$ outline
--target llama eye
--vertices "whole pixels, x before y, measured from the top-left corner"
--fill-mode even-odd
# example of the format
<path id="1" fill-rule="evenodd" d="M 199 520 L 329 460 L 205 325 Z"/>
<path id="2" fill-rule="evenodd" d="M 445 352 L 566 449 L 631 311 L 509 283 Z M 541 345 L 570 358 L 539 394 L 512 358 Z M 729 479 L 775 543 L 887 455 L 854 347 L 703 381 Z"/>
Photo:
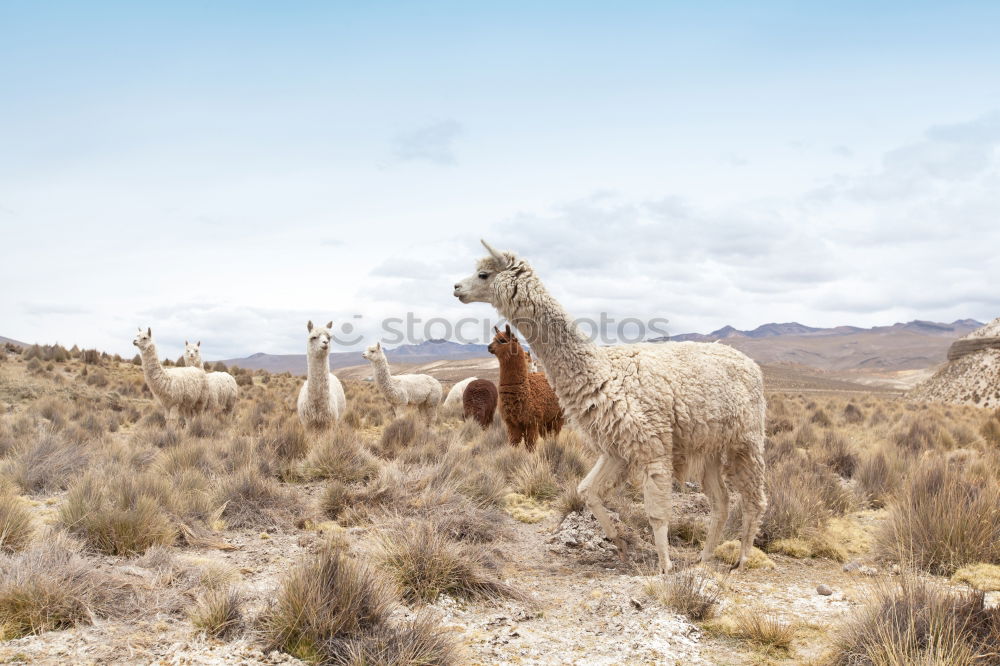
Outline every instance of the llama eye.
<path id="1" fill-rule="evenodd" d="M 487 272 L 480 272 L 478 275 L 479 278 L 483 280 L 487 279 L 489 275 Z"/>

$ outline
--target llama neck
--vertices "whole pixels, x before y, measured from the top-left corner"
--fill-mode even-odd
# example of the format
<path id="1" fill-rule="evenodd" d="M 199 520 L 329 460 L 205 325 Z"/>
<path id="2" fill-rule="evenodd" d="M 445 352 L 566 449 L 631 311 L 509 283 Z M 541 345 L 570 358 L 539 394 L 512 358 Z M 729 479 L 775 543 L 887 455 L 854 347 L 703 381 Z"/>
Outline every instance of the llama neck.
<path id="1" fill-rule="evenodd" d="M 512 386 L 521 385 L 527 380 L 527 365 L 524 357 L 520 355 L 516 356 L 510 355 L 506 355 L 502 358 L 498 357 L 500 361 L 500 374 L 499 381 L 501 387 L 506 386 Z"/>
<path id="2" fill-rule="evenodd" d="M 501 299 L 501 305 L 497 308 L 500 314 L 515 324 L 534 354 L 540 361 L 557 391 L 562 394 L 577 392 L 582 381 L 589 377 L 597 378 L 603 375 L 603 367 L 606 363 L 597 346 L 583 335 L 572 318 L 548 292 L 537 277 L 532 275 L 522 275 L 510 298 Z"/>
<path id="3" fill-rule="evenodd" d="M 329 393 L 329 387 L 330 383 L 329 378 L 330 370 L 328 353 L 324 352 L 319 354 L 309 354 L 307 358 L 308 369 L 307 370 L 307 377 L 308 383 L 307 392 L 310 399 L 321 399 L 326 397 Z"/>
<path id="4" fill-rule="evenodd" d="M 157 355 L 157 351 L 155 345 L 151 343 L 145 349 L 140 349 L 140 354 L 144 375 L 151 390 L 156 390 L 166 382 L 166 373 Z"/>
<path id="5" fill-rule="evenodd" d="M 395 380 L 391 376 L 389 365 L 387 360 L 384 356 L 372 359 L 375 382 L 385 395 L 391 396 L 398 393 Z"/>
<path id="6" fill-rule="evenodd" d="M 191 361 L 185 364 L 190 367 L 194 367 L 204 369 L 204 364 L 200 356 L 198 356 L 189 360 Z"/>

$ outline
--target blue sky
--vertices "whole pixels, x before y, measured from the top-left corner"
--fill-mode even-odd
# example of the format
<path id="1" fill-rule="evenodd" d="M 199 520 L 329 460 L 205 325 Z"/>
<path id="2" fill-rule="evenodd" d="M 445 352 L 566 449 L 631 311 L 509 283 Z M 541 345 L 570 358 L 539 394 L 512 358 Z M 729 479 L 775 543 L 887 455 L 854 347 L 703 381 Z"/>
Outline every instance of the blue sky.
<path id="1" fill-rule="evenodd" d="M 174 354 L 183 338 L 203 338 L 207 357 L 301 350 L 306 318 L 352 320 L 373 340 L 381 318 L 412 311 L 424 318 L 493 317 L 488 306 L 460 306 L 450 295 L 450 284 L 472 270 L 480 236 L 527 256 L 574 315 L 667 316 L 673 333 L 796 319 L 812 325 L 872 325 L 913 318 L 991 318 L 1000 313 L 996 249 L 1000 244 L 1000 56 L 998 3 L 742 3 L 441 3 L 160 3 L 34 3 L 0 2 L 0 335 L 127 351 L 135 325 L 153 326 L 164 352 Z"/>

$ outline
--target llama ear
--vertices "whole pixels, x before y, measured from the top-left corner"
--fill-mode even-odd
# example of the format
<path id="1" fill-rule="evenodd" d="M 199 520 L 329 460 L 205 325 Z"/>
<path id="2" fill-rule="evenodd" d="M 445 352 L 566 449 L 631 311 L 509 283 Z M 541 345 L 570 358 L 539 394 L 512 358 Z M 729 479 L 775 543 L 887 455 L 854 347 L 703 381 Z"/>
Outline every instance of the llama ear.
<path id="1" fill-rule="evenodd" d="M 307 331 L 311 332 L 313 329 L 313 324 L 310 319 L 307 324 Z"/>
<path id="2" fill-rule="evenodd" d="M 505 324 L 505 334 L 508 336 L 512 336 L 512 332 L 509 324 Z"/>
<path id="3" fill-rule="evenodd" d="M 494 326 L 493 328 L 496 334 L 500 334 L 500 332 L 497 326 Z"/>
<path id="4" fill-rule="evenodd" d="M 509 266 L 510 262 L 508 258 L 488 244 L 486 241 L 481 239 L 481 242 L 494 259 L 498 262 L 500 266 L 505 267 Z"/>
<path id="5" fill-rule="evenodd" d="M 201 341 L 198 341 L 196 344 L 196 346 L 200 348 L 201 344 Z"/>
<path id="6" fill-rule="evenodd" d="M 185 346 L 188 346 L 189 343 L 186 339 L 184 342 Z"/>
<path id="7" fill-rule="evenodd" d="M 333 324 L 332 320 L 327 323 L 326 328 L 328 329 L 332 328 Z"/>
<path id="8" fill-rule="evenodd" d="M 381 350 L 381 345 L 380 341 L 378 341 L 375 346 L 377 350 Z"/>
<path id="9" fill-rule="evenodd" d="M 147 334 L 150 338 L 152 334 L 151 331 L 151 327 L 148 327 L 147 330 Z"/>

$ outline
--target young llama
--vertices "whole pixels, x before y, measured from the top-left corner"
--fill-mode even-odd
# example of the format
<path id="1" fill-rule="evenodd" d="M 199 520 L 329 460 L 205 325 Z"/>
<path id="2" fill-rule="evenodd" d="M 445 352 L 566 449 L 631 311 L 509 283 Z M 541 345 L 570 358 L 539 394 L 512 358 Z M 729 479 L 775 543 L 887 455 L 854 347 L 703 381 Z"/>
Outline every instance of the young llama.
<path id="1" fill-rule="evenodd" d="M 498 400 L 498 391 L 493 382 L 483 379 L 477 379 L 467 385 L 462 397 L 463 403 L 463 419 L 473 418 L 485 431 L 492 423 Z"/>
<path id="2" fill-rule="evenodd" d="M 516 446 L 523 440 L 528 451 L 532 451 L 539 436 L 559 433 L 563 424 L 563 413 L 556 396 L 544 374 L 529 372 L 529 358 L 508 324 L 502 333 L 494 326 L 495 336 L 487 350 L 496 356 L 500 364 L 499 398 L 501 416 L 508 432 L 510 444 Z"/>
<path id="3" fill-rule="evenodd" d="M 673 477 L 684 479 L 688 469 L 703 468 L 702 485 L 712 505 L 712 520 L 701 556 L 703 561 L 711 559 L 727 519 L 729 507 L 727 481 L 742 497 L 741 549 L 735 568 L 745 563 L 766 505 L 763 456 L 765 404 L 762 373 L 756 363 L 740 352 L 726 345 L 688 342 L 599 347 L 581 333 L 570 316 L 549 293 L 528 263 L 511 252 L 499 252 L 483 242 L 490 254 L 479 262 L 475 273 L 454 286 L 454 294 L 462 303 L 488 302 L 519 329 L 551 379 L 559 401 L 573 425 L 586 433 L 600 456 L 578 489 L 608 537 L 617 545 L 624 559 L 624 545 L 600 497 L 609 486 L 621 483 L 626 472 L 631 472 L 641 484 L 646 512 L 652 526 L 661 572 L 669 571 L 668 528 Z"/>
<path id="4" fill-rule="evenodd" d="M 324 327 L 314 326 L 310 319 L 307 324 L 307 379 L 300 390 L 297 402 L 297 410 L 299 418 L 303 425 L 310 428 L 324 428 L 336 422 L 346 411 L 346 399 L 342 385 L 338 378 L 330 372 L 329 360 L 332 320 Z"/>
<path id="5" fill-rule="evenodd" d="M 236 403 L 238 398 L 238 386 L 234 377 L 230 373 L 217 371 L 206 373 L 206 378 L 209 392 L 206 409 L 214 411 L 230 412 Z M 192 344 L 185 340 L 184 362 L 185 366 L 205 369 L 200 352 L 201 341 Z"/>
<path id="6" fill-rule="evenodd" d="M 361 355 L 372 363 L 375 382 L 389 403 L 395 417 L 399 417 L 401 407 L 408 405 L 415 405 L 428 423 L 433 421 L 442 398 L 443 388 L 438 380 L 426 374 L 413 374 L 391 375 L 387 359 L 379 342 L 367 348 Z"/>
<path id="7" fill-rule="evenodd" d="M 160 362 L 150 327 L 144 333 L 140 327 L 133 343 L 139 350 L 145 381 L 151 392 L 167 413 L 168 422 L 178 423 L 181 418 L 188 419 L 205 408 L 208 400 L 208 386 L 205 373 L 202 369 L 193 367 L 164 368 Z"/>

